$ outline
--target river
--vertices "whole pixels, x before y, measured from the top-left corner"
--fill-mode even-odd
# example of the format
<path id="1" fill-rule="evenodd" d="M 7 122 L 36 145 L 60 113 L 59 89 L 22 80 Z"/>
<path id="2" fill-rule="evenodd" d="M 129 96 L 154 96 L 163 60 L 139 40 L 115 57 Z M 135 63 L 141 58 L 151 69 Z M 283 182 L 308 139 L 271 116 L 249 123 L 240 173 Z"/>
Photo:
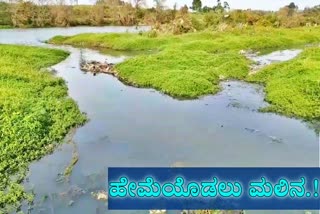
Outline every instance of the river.
<path id="1" fill-rule="evenodd" d="M 32 189 L 36 195 L 35 205 L 31 213 L 53 213 L 57 214 L 74 213 L 149 213 L 145 211 L 107 211 L 107 202 L 96 201 L 89 192 L 106 189 L 107 167 L 112 166 L 170 166 L 174 165 L 185 166 L 241 166 L 252 167 L 261 166 L 319 167 L 319 135 L 310 125 L 299 120 L 288 118 L 271 113 L 259 113 L 258 109 L 269 104 L 264 102 L 264 94 L 262 86 L 236 81 L 228 81 L 221 84 L 223 90 L 215 96 L 206 96 L 197 100 L 180 101 L 160 93 L 152 89 L 143 89 L 126 86 L 114 77 L 104 74 L 94 75 L 80 71 L 79 64 L 81 54 L 85 59 L 106 60 L 115 63 L 121 62 L 129 56 L 125 53 L 117 53 L 117 55 L 101 55 L 97 51 L 85 49 L 81 51 L 71 47 L 56 47 L 70 51 L 70 55 L 65 61 L 53 66 L 59 76 L 66 80 L 70 95 L 78 104 L 81 110 L 89 116 L 89 122 L 76 130 L 72 138 L 79 155 L 79 160 L 75 167 L 68 183 L 60 183 L 56 181 L 59 175 L 70 162 L 74 148 L 73 144 L 64 144 L 53 153 L 31 164 L 29 177 L 25 183 L 26 189 Z M 54 47 L 42 42 L 56 35 L 71 35 L 88 32 L 136 32 L 141 29 L 127 27 L 75 27 L 71 28 L 21 29 L 0 30 L 0 43 L 33 45 L 37 46 Z M 276 213 L 304 213 L 304 211 L 281 211 Z M 249 213 L 274 213 L 276 212 L 253 211 Z"/>

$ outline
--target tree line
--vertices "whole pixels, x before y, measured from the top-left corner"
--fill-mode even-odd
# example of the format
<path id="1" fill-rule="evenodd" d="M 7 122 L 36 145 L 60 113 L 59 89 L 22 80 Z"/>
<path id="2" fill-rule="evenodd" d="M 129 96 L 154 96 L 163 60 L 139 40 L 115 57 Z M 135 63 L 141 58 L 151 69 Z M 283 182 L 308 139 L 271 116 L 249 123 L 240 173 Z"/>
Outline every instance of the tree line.
<path id="1" fill-rule="evenodd" d="M 6 25 L 16 27 L 43 27 L 60 26 L 65 27 L 70 26 L 89 25 L 93 26 L 110 25 L 116 25 L 129 26 L 141 24 L 149 24 L 157 18 L 157 11 L 162 10 L 162 1 L 157 0 L 155 8 L 145 9 L 141 7 L 145 1 L 141 0 L 133 0 L 133 2 L 127 2 L 119 0 L 99 0 L 93 5 L 67 5 L 64 0 L 60 0 L 54 3 L 49 0 L 39 0 L 36 2 L 19 0 L 15 2 L 0 2 L 0 25 Z"/>
<path id="2" fill-rule="evenodd" d="M 311 8 L 307 8 L 300 10 L 297 5 L 293 2 L 274 12 L 270 11 L 244 10 L 230 10 L 230 4 L 226 1 L 217 0 L 214 7 L 203 6 L 201 0 L 193 0 L 192 4 L 189 8 L 186 4 L 178 10 L 177 5 L 170 9 L 165 7 L 165 0 L 154 0 L 154 6 L 151 8 L 145 8 L 145 0 L 139 0 L 124 1 L 120 0 L 99 0 L 93 5 L 88 5 L 66 4 L 65 0 L 57 0 L 57 2 L 51 2 L 54 0 L 42 0 L 32 1 L 20 0 L 14 1 L 10 0 L 10 2 L 0 2 L 0 26 L 3 25 L 15 27 L 46 27 L 61 26 L 59 27 L 86 25 L 92 26 L 113 25 L 129 26 L 140 25 L 148 25 L 161 27 L 162 24 L 168 27 L 178 27 L 184 32 L 193 29 L 200 30 L 204 28 L 225 24 L 230 26 L 243 25 L 251 25 L 281 27 L 296 27 L 308 25 L 314 26 L 320 24 L 320 5 Z"/>
<path id="3" fill-rule="evenodd" d="M 225 0 L 222 4 L 221 0 L 217 0 L 217 2 L 216 6 L 210 7 L 206 6 L 202 7 L 202 3 L 201 0 L 193 0 L 192 4 L 193 5 L 189 8 L 195 11 L 201 12 L 218 11 L 225 11 L 230 9 L 229 3 L 226 1 Z"/>
<path id="4" fill-rule="evenodd" d="M 315 6 L 311 8 L 305 8 L 301 10 L 297 5 L 293 2 L 281 8 L 277 11 L 273 11 L 247 10 L 231 10 L 228 2 L 221 2 L 221 0 L 217 0 L 217 4 L 212 7 L 202 6 L 201 0 L 193 0 L 191 9 L 198 14 L 202 14 L 204 26 L 212 26 L 222 24 L 226 24 L 230 26 L 235 26 L 240 24 L 244 25 L 259 26 L 284 27 L 288 28 L 306 26 L 318 26 L 320 23 L 320 5 Z"/>

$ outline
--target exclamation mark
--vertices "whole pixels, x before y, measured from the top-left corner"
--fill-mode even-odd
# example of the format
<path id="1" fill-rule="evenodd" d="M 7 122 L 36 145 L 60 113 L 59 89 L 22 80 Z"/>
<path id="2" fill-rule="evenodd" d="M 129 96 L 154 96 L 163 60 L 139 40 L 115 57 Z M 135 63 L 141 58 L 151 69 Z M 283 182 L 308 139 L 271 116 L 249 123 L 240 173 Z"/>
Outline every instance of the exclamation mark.
<path id="1" fill-rule="evenodd" d="M 315 179 L 314 182 L 314 191 L 315 189 L 314 193 L 314 197 L 318 197 L 319 196 L 318 192 L 319 188 L 319 183 L 318 179 Z"/>

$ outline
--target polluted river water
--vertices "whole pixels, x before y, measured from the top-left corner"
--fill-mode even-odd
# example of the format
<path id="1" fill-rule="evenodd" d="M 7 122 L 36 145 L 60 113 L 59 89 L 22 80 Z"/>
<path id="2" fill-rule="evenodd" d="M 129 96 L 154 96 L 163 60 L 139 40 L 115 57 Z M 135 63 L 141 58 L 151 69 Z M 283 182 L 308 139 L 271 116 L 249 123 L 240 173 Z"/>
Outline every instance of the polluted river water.
<path id="1" fill-rule="evenodd" d="M 144 89 L 127 86 L 111 75 L 85 73 L 81 71 L 79 66 L 82 57 L 86 60 L 107 61 L 111 63 L 118 63 L 129 57 L 125 52 L 115 55 L 103 55 L 94 50 L 49 45 L 42 42 L 56 35 L 71 35 L 88 32 L 120 32 L 144 30 L 148 28 L 139 29 L 126 27 L 76 27 L 70 28 L 31 29 L 22 30 L 18 29 L 0 30 L 0 43 L 33 45 L 66 49 L 71 53 L 67 59 L 52 67 L 56 71 L 56 75 L 65 79 L 69 90 L 69 94 L 78 104 L 80 109 L 87 114 L 89 121 L 83 126 L 75 130 L 68 143 L 63 144 L 53 153 L 30 165 L 30 171 L 25 183 L 26 189 L 31 190 L 36 194 L 34 205 L 29 213 L 65 214 L 70 213 L 90 214 L 119 213 L 148 213 L 148 211 L 107 211 L 107 201 L 97 201 L 91 193 L 106 189 L 107 168 L 119 166 L 144 166 L 152 167 L 177 165 L 181 166 L 222 167 L 264 167 L 268 166 L 283 167 L 319 167 L 319 134 L 308 124 L 296 119 L 292 119 L 271 113 L 259 113 L 258 108 L 265 107 L 263 87 L 238 81 L 226 81 L 221 83 L 222 91 L 214 96 L 206 96 L 196 100 L 181 101 L 162 94 L 152 89 Z M 281 60 L 288 60 L 300 53 L 296 49 L 263 56 L 256 56 L 253 60 L 267 64 Z M 59 182 L 59 176 L 70 163 L 74 150 L 78 155 L 79 159 L 70 176 L 68 182 Z M 245 213 L 305 213 L 305 211 L 258 211 L 249 211 Z M 24 206 L 23 210 L 28 212 L 28 206 Z"/>

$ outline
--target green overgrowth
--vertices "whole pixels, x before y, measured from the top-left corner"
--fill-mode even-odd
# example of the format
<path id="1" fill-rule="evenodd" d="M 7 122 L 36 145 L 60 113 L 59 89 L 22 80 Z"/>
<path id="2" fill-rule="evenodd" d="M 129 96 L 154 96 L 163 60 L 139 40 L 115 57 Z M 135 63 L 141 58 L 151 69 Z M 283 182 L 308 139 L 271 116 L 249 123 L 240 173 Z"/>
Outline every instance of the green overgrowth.
<path id="1" fill-rule="evenodd" d="M 39 71 L 68 57 L 68 53 L 60 50 L 47 49 L 32 47 L 9 45 L 0 45 L 0 156 L 0 212 L 8 213 L 9 207 L 18 207 L 21 201 L 27 199 L 31 200 L 29 195 L 24 192 L 24 188 L 20 184 L 23 180 L 29 164 L 33 161 L 38 159 L 51 152 L 53 147 L 64 138 L 71 128 L 81 124 L 85 122 L 86 118 L 79 110 L 76 103 L 67 96 L 67 88 L 64 81 L 60 78 L 58 78 L 48 71 Z"/>
<path id="2" fill-rule="evenodd" d="M 288 48 L 300 45 L 319 42 L 320 40 L 320 28 L 318 27 L 286 29 L 266 28 L 263 27 L 249 28 L 243 30 L 234 28 L 223 32 L 206 30 L 206 31 L 194 33 L 189 33 L 181 35 L 171 35 L 161 34 L 155 37 L 149 36 L 149 32 L 137 34 L 127 33 L 86 33 L 73 36 L 56 36 L 49 40 L 48 43 L 70 45 L 88 47 L 92 47 L 131 51 L 136 50 L 148 50 L 152 49 L 161 50 L 169 48 L 175 49 L 177 51 L 192 50 L 200 50 L 213 53 L 218 51 L 223 52 L 227 50 L 239 50 L 244 49 L 261 50 L 269 48 L 277 49 Z"/>
<path id="3" fill-rule="evenodd" d="M 58 36 L 51 39 L 47 42 L 55 44 L 64 44 L 77 46 L 131 51 L 135 50 L 157 50 L 158 52 L 148 55 L 142 55 L 131 58 L 115 66 L 121 80 L 136 86 L 151 87 L 170 95 L 181 98 L 197 98 L 203 95 L 214 94 L 219 91 L 219 81 L 226 79 L 233 79 L 246 80 L 251 62 L 240 54 L 240 50 L 267 51 L 291 48 L 298 46 L 304 48 L 305 44 L 320 43 L 320 28 L 305 28 L 284 29 L 264 28 L 230 29 L 222 32 L 216 31 L 206 31 L 195 33 L 189 33 L 181 35 L 158 35 L 152 38 L 149 33 L 132 34 L 128 33 L 120 34 L 113 33 L 109 34 L 81 34 L 69 37 Z M 297 85 L 294 78 L 283 83 L 275 74 L 275 80 L 269 84 L 284 84 L 287 89 L 296 87 L 305 89 L 303 99 L 289 99 L 296 104 L 281 105 L 274 105 L 271 110 L 288 115 L 301 117 L 307 119 L 319 119 L 318 107 L 320 103 L 315 92 L 316 77 L 302 72 L 298 72 L 296 78 L 300 80 L 301 86 Z M 284 99 L 272 94 L 268 86 L 267 91 L 268 102 L 277 103 L 277 99 Z M 312 65 L 319 69 L 319 65 L 313 60 Z M 282 94 L 287 97 L 294 92 Z M 298 69 L 307 69 L 301 65 Z M 304 85 L 306 81 L 309 85 Z"/>
<path id="4" fill-rule="evenodd" d="M 290 116 L 296 116 L 307 119 L 320 121 L 320 48 L 308 48 L 297 58 L 286 62 L 274 64 L 267 67 L 255 75 L 248 77 L 248 81 L 261 83 L 265 85 L 266 94 L 266 100 L 272 104 L 263 110 L 265 111 L 271 111 Z"/>
<path id="5" fill-rule="evenodd" d="M 215 54 L 214 57 L 208 52 L 198 50 L 194 51 L 183 51 L 177 52 L 171 49 L 169 49 L 155 55 L 143 55 L 129 60 L 116 66 L 119 76 L 127 82 L 133 84 L 137 83 L 139 86 L 148 87 L 152 87 L 172 96 L 182 98 L 195 98 L 207 94 L 213 94 L 219 92 L 219 79 L 232 78 L 241 79 L 245 77 L 248 69 L 247 64 L 247 60 L 234 52 L 230 52 Z M 229 64 L 225 62 L 229 60 Z"/>
<path id="6" fill-rule="evenodd" d="M 13 28 L 11 26 L 7 25 L 0 25 L 0 29 L 8 29 Z"/>

